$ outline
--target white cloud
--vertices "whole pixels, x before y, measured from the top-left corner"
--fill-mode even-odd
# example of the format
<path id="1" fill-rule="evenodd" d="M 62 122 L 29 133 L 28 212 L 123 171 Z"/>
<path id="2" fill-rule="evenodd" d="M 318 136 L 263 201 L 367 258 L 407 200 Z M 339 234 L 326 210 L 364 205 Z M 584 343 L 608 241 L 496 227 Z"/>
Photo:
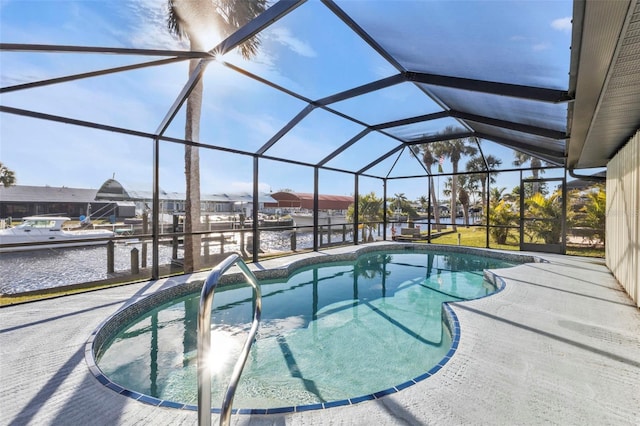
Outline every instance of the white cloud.
<path id="1" fill-rule="evenodd" d="M 285 28 L 275 28 L 268 33 L 275 41 L 280 43 L 290 49 L 294 52 L 302 56 L 309 57 L 315 57 L 318 55 L 315 51 L 310 45 L 303 41 L 293 36 L 289 30 Z"/>
<path id="2" fill-rule="evenodd" d="M 180 50 L 188 49 L 188 42 L 178 40 L 170 34 L 166 24 L 167 14 L 167 2 L 162 0 L 135 0 L 127 3 L 128 9 L 132 16 L 135 16 L 136 26 L 131 28 L 132 33 L 128 35 L 132 45 L 138 48 Z"/>
<path id="3" fill-rule="evenodd" d="M 572 29 L 572 21 L 571 17 L 563 17 L 565 18 L 560 18 L 553 21 L 552 20 L 551 26 L 556 30 L 566 32 L 570 32 Z"/>
<path id="4" fill-rule="evenodd" d="M 532 46 L 532 49 L 535 51 L 540 51 L 547 50 L 552 46 L 548 43 L 537 43 Z"/>
<path id="5" fill-rule="evenodd" d="M 231 192 L 236 193 L 241 192 L 245 192 L 252 193 L 253 189 L 253 182 L 247 181 L 232 181 L 229 186 L 231 190 L 227 192 Z M 271 187 L 268 183 L 260 182 L 258 184 L 258 192 L 268 193 L 271 189 Z"/>

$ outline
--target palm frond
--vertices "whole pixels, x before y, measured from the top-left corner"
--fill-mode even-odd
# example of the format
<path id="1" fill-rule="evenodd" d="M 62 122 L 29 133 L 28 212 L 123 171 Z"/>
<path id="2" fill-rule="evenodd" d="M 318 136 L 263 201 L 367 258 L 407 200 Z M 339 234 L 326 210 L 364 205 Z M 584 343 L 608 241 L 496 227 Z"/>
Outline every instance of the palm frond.
<path id="1" fill-rule="evenodd" d="M 178 14 L 177 14 L 174 2 L 176 0 L 167 0 L 167 27 L 170 33 L 171 34 L 176 36 L 181 39 L 188 39 L 188 34 L 184 31 L 185 26 Z"/>
<path id="2" fill-rule="evenodd" d="M 265 0 L 218 0 L 218 8 L 222 18 L 221 29 L 222 35 L 226 37 L 232 34 L 253 19 L 265 11 L 268 7 L 268 2 Z M 261 41 L 260 37 L 257 35 L 244 42 L 239 48 L 240 52 L 245 59 L 249 59 L 257 54 Z"/>

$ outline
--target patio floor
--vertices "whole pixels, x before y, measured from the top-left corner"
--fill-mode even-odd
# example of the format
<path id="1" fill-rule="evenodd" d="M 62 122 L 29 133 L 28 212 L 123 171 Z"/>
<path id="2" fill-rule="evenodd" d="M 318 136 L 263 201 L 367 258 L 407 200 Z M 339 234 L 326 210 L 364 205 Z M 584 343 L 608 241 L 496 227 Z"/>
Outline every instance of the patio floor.
<path id="1" fill-rule="evenodd" d="M 433 425 L 488 424 L 636 425 L 640 418 L 640 312 L 605 266 L 603 260 L 543 254 L 536 254 L 550 263 L 526 264 L 499 272 L 506 282 L 505 290 L 488 298 L 452 304 L 460 323 L 461 335 L 458 349 L 451 360 L 435 375 L 397 393 L 359 404 L 306 412 L 264 416 L 234 415 L 231 424 L 289 424 L 293 425 L 336 424 L 362 425 L 381 424 Z M 117 394 L 99 383 L 90 372 L 85 361 L 85 342 L 101 322 L 131 300 L 188 278 L 202 278 L 206 273 L 189 277 L 176 277 L 15 306 L 0 308 L 0 425 L 47 424 L 86 425 L 197 424 L 197 412 L 151 406 Z M 263 262 L 260 267 L 271 268 L 293 260 L 289 258 Z M 325 252 L 342 252 L 351 248 L 340 248 Z"/>

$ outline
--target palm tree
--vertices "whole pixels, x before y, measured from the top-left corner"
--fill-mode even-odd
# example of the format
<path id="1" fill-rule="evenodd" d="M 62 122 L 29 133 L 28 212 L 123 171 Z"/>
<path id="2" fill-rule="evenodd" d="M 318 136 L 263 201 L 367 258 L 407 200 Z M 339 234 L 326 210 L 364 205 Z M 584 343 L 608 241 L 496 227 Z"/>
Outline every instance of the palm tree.
<path id="1" fill-rule="evenodd" d="M 428 204 L 428 199 L 426 196 L 422 195 L 416 200 L 420 205 L 422 209 L 426 209 L 426 207 Z"/>
<path id="2" fill-rule="evenodd" d="M 541 238 L 545 244 L 554 244 L 559 243 L 562 235 L 562 208 L 561 191 L 556 191 L 546 199 L 541 193 L 536 193 L 525 201 L 528 210 L 532 216 L 540 220 L 527 221 L 527 225 L 528 231 L 534 236 Z"/>
<path id="3" fill-rule="evenodd" d="M 490 196 L 491 202 L 498 202 L 502 200 L 503 198 L 503 194 L 506 189 L 506 187 L 499 188 L 495 187 L 492 187 L 490 191 Z"/>
<path id="4" fill-rule="evenodd" d="M 502 160 L 492 155 L 485 156 L 487 157 L 477 156 L 470 159 L 466 166 L 466 170 L 470 172 L 484 172 L 486 169 L 486 165 L 488 165 L 490 171 L 498 167 L 502 164 Z M 487 203 L 486 199 L 487 191 L 487 181 L 485 175 L 487 173 L 479 173 L 471 175 L 472 179 L 480 182 L 481 188 L 481 195 L 483 210 L 486 215 Z M 496 180 L 497 172 L 489 172 L 489 185 L 495 184 Z"/>
<path id="5" fill-rule="evenodd" d="M 373 241 L 373 231 L 382 217 L 383 207 L 383 200 L 377 197 L 374 192 L 364 195 L 359 195 L 358 200 L 358 222 L 363 225 L 363 231 L 362 236 L 363 242 L 369 241 Z M 351 222 L 355 222 L 354 211 L 354 206 L 352 203 L 347 210 L 347 220 Z M 366 230 L 369 231 L 368 239 Z"/>
<path id="6" fill-rule="evenodd" d="M 396 193 L 395 195 L 394 193 L 393 204 L 396 209 L 403 209 L 403 206 L 407 204 L 408 200 L 405 194 L 403 193 Z"/>
<path id="7" fill-rule="evenodd" d="M 444 182 L 443 186 L 442 193 L 444 196 L 449 197 L 452 195 L 453 181 L 453 177 L 449 176 Z"/>
<path id="8" fill-rule="evenodd" d="M 452 172 L 455 177 L 457 175 L 459 162 L 463 155 L 473 156 L 477 154 L 478 150 L 475 146 L 469 144 L 467 138 L 453 138 L 451 139 L 445 139 L 437 144 L 437 153 L 449 159 L 452 164 Z M 452 219 L 452 231 L 457 231 L 454 216 L 457 211 L 458 185 L 457 179 L 452 179 L 451 211 Z M 462 132 L 462 130 L 448 125 L 440 134 L 444 136 L 451 135 Z"/>
<path id="9" fill-rule="evenodd" d="M 226 37 L 236 31 L 265 10 L 267 6 L 266 0 L 168 0 L 168 12 L 167 23 L 169 31 L 181 39 L 188 39 L 191 51 L 205 51 L 214 47 L 211 42 L 212 36 Z M 184 272 L 191 272 L 200 269 L 200 236 L 191 234 L 200 230 L 200 212 L 201 208 L 199 158 L 199 148 L 194 146 L 185 145 L 186 202 L 185 207 Z M 199 138 L 200 120 L 202 105 L 203 85 L 201 79 L 193 89 L 187 101 L 186 110 L 185 140 L 198 142 Z M 240 46 L 241 55 L 248 59 L 255 55 L 260 44 L 259 38 L 253 37 Z M 189 65 L 189 76 L 195 71 L 200 60 L 192 59 Z"/>
<path id="10" fill-rule="evenodd" d="M 472 179 L 471 175 L 458 175 L 458 199 L 463 207 L 463 213 L 465 221 L 465 225 L 469 227 L 469 216 L 471 201 L 471 195 L 476 194 L 478 189 L 476 180 Z"/>
<path id="11" fill-rule="evenodd" d="M 434 218 L 436 226 L 436 229 L 439 229 L 440 219 L 440 214 L 439 208 L 434 182 L 433 180 L 432 167 L 437 161 L 436 157 L 435 157 L 430 144 L 423 144 L 419 146 L 422 153 L 422 161 L 426 168 L 428 172 L 429 180 L 429 196 L 431 197 L 431 201 Z"/>
<path id="12" fill-rule="evenodd" d="M 579 211 L 584 214 L 583 222 L 585 226 L 594 230 L 594 235 L 600 242 L 604 241 L 605 234 L 606 212 L 606 193 L 603 185 L 596 185 L 587 195 L 587 203 Z"/>
<path id="13" fill-rule="evenodd" d="M 8 169 L 5 165 L 0 162 L 0 184 L 1 184 L 5 187 L 7 187 L 15 185 L 17 180 L 16 179 L 14 171 Z"/>
<path id="14" fill-rule="evenodd" d="M 542 165 L 542 161 L 538 158 L 518 151 L 514 151 L 515 160 L 513 161 L 513 165 L 517 166 L 521 166 L 529 162 L 530 162 L 531 171 L 534 179 L 539 179 L 540 174 L 544 173 L 544 170 L 540 169 Z M 540 192 L 539 182 L 533 182 L 533 194 Z"/>
<path id="15" fill-rule="evenodd" d="M 510 230 L 518 225 L 519 213 L 513 209 L 512 204 L 502 197 L 506 187 L 498 188 L 493 186 L 490 190 L 490 205 L 488 211 L 488 219 L 490 222 L 490 234 L 498 244 L 505 244 L 510 234 Z"/>
<path id="16" fill-rule="evenodd" d="M 510 204 L 503 199 L 492 199 L 489 214 L 489 218 L 491 223 L 490 234 L 498 244 L 506 244 L 507 240 L 510 235 L 510 230 L 517 227 L 519 215 L 512 208 Z"/>
<path id="17" fill-rule="evenodd" d="M 465 220 L 465 225 L 469 227 L 469 212 L 471 201 L 470 195 L 477 193 L 477 182 L 470 177 L 473 175 L 459 175 L 455 178 L 458 182 L 457 186 L 458 190 L 457 199 L 463 207 L 463 216 Z M 452 190 L 454 178 L 452 177 L 448 177 L 444 184 L 443 193 L 446 196 L 453 196 L 453 192 Z M 456 216 L 457 218 L 457 211 Z"/>

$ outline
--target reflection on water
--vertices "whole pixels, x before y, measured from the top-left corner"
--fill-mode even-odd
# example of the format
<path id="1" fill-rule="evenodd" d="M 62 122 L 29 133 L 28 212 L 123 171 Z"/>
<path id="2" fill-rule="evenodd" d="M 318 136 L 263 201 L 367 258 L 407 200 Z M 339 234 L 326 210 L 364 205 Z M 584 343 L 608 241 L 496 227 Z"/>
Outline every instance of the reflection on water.
<path id="1" fill-rule="evenodd" d="M 464 254 L 403 251 L 366 253 L 352 262 L 342 261 L 303 267 L 286 279 L 261 282 L 263 308 L 260 327 L 234 398 L 235 408 L 269 408 L 322 403 L 365 395 L 387 389 L 423 374 L 441 361 L 451 346 L 451 336 L 442 325 L 442 302 L 472 299 L 492 293 L 495 289 L 483 280 L 483 269 L 513 266 L 508 262 Z M 197 404 L 196 328 L 199 294 L 195 293 L 154 308 L 136 318 L 101 348 L 96 356 L 99 367 L 110 380 L 128 389 L 161 399 L 187 404 Z M 212 312 L 212 352 L 216 355 L 211 394 L 213 407 L 219 407 L 235 361 L 249 329 L 253 311 L 253 294 L 248 286 L 227 286 L 217 290 Z"/>

